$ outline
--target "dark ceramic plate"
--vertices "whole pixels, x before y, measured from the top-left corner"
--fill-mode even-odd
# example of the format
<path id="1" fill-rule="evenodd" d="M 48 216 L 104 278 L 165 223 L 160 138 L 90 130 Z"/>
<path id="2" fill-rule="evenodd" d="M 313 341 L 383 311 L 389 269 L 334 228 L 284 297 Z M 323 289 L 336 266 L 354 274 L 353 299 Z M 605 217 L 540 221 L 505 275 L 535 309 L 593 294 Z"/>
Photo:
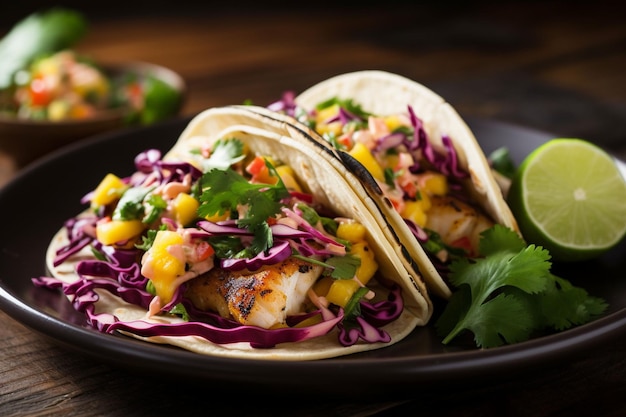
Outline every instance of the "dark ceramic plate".
<path id="1" fill-rule="evenodd" d="M 541 337 L 519 344 L 485 350 L 442 345 L 431 326 L 416 329 L 408 338 L 388 348 L 334 359 L 306 362 L 242 360 L 203 356 L 174 348 L 147 343 L 121 336 L 101 334 L 83 324 L 83 317 L 72 310 L 63 295 L 32 286 L 30 279 L 45 273 L 44 256 L 49 240 L 66 219 L 81 210 L 80 198 L 108 172 L 124 175 L 132 173 L 134 155 L 152 146 L 165 151 L 171 147 L 189 120 L 176 120 L 168 123 L 96 137 L 60 150 L 26 169 L 19 177 L 0 191 L 0 218 L 3 224 L 0 245 L 0 308 L 17 320 L 66 347 L 121 368 L 157 376 L 198 380 L 207 385 L 221 386 L 236 383 L 240 392 L 300 392 L 311 390 L 317 394 L 338 393 L 362 396 L 383 391 L 411 395 L 434 387 L 450 388 L 457 383 L 492 383 L 592 354 L 594 347 L 607 342 L 626 331 L 626 245 L 622 244 L 601 259 L 570 265 L 554 265 L 553 271 L 596 296 L 605 298 L 611 306 L 606 315 L 586 325 L 556 334 Z M 468 120 L 487 154 L 501 146 L 507 146 L 518 164 L 532 150 L 553 135 L 506 124 L 482 120 Z"/>

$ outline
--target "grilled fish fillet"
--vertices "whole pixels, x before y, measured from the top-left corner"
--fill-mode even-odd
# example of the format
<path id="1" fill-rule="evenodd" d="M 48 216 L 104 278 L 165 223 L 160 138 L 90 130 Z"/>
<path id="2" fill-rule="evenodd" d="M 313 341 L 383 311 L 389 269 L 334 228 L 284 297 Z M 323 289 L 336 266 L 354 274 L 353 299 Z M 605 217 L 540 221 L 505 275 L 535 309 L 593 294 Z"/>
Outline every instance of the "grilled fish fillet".
<path id="1" fill-rule="evenodd" d="M 216 268 L 190 282 L 185 293 L 197 309 L 216 312 L 222 317 L 232 319 L 242 324 L 268 328 L 283 324 L 287 316 L 302 312 L 304 303 L 307 299 L 307 292 L 316 281 L 322 272 L 322 267 L 294 258 L 289 258 L 281 263 L 255 271 L 232 271 Z"/>

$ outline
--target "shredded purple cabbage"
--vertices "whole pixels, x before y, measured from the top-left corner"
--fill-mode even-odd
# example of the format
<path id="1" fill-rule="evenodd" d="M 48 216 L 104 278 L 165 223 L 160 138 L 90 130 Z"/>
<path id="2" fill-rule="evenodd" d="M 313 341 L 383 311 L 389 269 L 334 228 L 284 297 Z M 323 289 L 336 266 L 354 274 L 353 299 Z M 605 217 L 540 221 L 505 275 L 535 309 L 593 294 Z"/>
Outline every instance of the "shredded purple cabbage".
<path id="1" fill-rule="evenodd" d="M 183 298 L 185 284 L 178 287 L 172 299 L 160 311 L 169 312 L 178 304 L 183 305 L 192 321 L 173 324 L 157 324 L 142 320 L 125 322 L 110 314 L 95 314 L 96 304 L 100 298 L 96 290 L 106 291 L 126 302 L 148 310 L 155 297 L 145 289 L 149 280 L 141 274 L 140 261 L 143 251 L 135 248 L 124 249 L 103 245 L 95 239 L 96 222 L 107 213 L 104 207 L 97 212 L 70 219 L 65 223 L 68 243 L 56 253 L 53 266 L 58 266 L 89 245 L 105 258 L 79 261 L 74 269 L 79 278 L 70 285 L 56 278 L 44 276 L 32 279 L 35 286 L 62 291 L 71 301 L 74 308 L 85 315 L 88 324 L 102 332 L 126 331 L 141 336 L 197 336 L 218 344 L 245 342 L 256 348 L 270 348 L 280 343 L 301 341 L 326 334 L 334 328 L 338 328 L 338 342 L 347 347 L 363 339 L 366 343 L 389 342 L 390 336 L 383 330 L 378 328 L 396 319 L 404 308 L 398 287 L 392 290 L 388 300 L 372 304 L 362 301 L 360 309 L 363 315 L 346 323 L 342 308 L 336 313 L 321 307 L 317 311 L 287 318 L 287 323 L 293 325 L 313 315 L 321 315 L 322 322 L 308 327 L 293 327 L 269 330 L 251 326 L 243 326 L 232 320 L 224 319 L 215 313 L 199 311 Z M 266 265 L 285 261 L 295 250 L 304 256 L 330 255 L 345 251 L 344 247 L 304 220 L 297 206 L 292 209 L 285 209 L 285 214 L 297 224 L 298 228 L 277 224 L 270 226 L 275 244 L 270 250 L 251 259 L 221 260 L 221 267 L 232 270 L 247 269 L 254 270 Z M 190 164 L 165 162 L 161 160 L 161 151 L 152 149 L 141 153 L 135 159 L 136 173 L 122 180 L 131 186 L 162 185 L 175 181 L 180 183 L 190 176 L 195 183 L 203 174 Z M 247 230 L 237 227 L 235 220 L 216 223 L 201 220 L 191 232 L 193 239 L 221 235 L 251 236 Z M 165 217 L 161 220 L 172 229 L 177 225 Z M 93 191 L 81 199 L 82 203 L 89 202 Z"/>
<path id="2" fill-rule="evenodd" d="M 274 111 L 281 113 L 284 113 L 290 116 L 294 117 L 297 106 L 295 100 L 296 95 L 294 91 L 285 91 L 282 96 L 280 100 L 274 102 L 267 106 L 268 109 Z"/>
<path id="3" fill-rule="evenodd" d="M 433 167 L 444 175 L 459 179 L 465 178 L 469 175 L 458 167 L 458 156 L 453 146 L 450 138 L 446 134 L 442 138 L 442 142 L 446 150 L 446 153 L 436 153 L 433 147 L 424 128 L 423 123 L 415 114 L 411 106 L 407 106 L 411 123 L 414 129 L 414 134 L 412 140 L 407 139 L 404 143 L 408 150 L 412 153 L 421 150 L 423 156 Z M 421 168 L 417 158 L 415 158 L 415 164 L 410 168 L 412 172 L 418 172 Z"/>
<path id="4" fill-rule="evenodd" d="M 321 315 L 323 320 L 317 324 L 305 327 L 293 327 L 268 330 L 253 326 L 240 325 L 232 321 L 228 321 L 220 317 L 217 325 L 201 321 L 169 324 L 153 323 L 143 320 L 121 321 L 113 315 L 107 313 L 95 314 L 95 306 L 99 299 L 96 289 L 105 290 L 127 302 L 147 308 L 153 296 L 135 288 L 128 288 L 109 278 L 81 278 L 69 285 L 55 278 L 47 277 L 33 278 L 34 285 L 51 289 L 60 289 L 70 298 L 75 309 L 85 314 L 89 325 L 105 333 L 112 333 L 116 331 L 127 331 L 142 337 L 161 336 L 197 336 L 217 344 L 227 344 L 239 342 L 248 342 L 254 348 L 271 348 L 281 343 L 302 341 L 327 334 L 336 326 L 339 330 L 338 341 L 344 346 L 351 346 L 361 339 L 368 343 L 388 342 L 392 339 L 388 333 L 376 326 L 383 326 L 398 318 L 404 308 L 398 287 L 394 287 L 390 292 L 388 300 L 372 304 L 361 302 L 361 310 L 363 315 L 348 327 L 342 322 L 344 318 L 342 310 L 336 315 L 327 309 L 321 309 L 301 317 L 288 318 L 292 323 L 317 314 Z M 196 315 L 197 311 L 186 304 L 192 315 Z M 205 317 L 216 317 L 216 315 L 202 312 Z M 114 269 L 99 272 L 114 274 Z"/>

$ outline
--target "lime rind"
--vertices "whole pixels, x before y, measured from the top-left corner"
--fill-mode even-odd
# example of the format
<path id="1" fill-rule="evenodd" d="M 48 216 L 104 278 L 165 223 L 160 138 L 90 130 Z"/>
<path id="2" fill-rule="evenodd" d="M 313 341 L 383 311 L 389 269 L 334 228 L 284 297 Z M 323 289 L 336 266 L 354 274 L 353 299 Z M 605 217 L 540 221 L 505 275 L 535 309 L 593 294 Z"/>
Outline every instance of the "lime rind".
<path id="1" fill-rule="evenodd" d="M 518 170 L 518 175 L 512 184 L 509 203 L 519 222 L 522 233 L 529 242 L 544 245 L 558 260 L 583 259 L 593 257 L 615 246 L 626 235 L 626 182 L 613 158 L 598 146 L 584 140 L 564 138 L 552 140 L 536 149 L 523 161 Z"/>

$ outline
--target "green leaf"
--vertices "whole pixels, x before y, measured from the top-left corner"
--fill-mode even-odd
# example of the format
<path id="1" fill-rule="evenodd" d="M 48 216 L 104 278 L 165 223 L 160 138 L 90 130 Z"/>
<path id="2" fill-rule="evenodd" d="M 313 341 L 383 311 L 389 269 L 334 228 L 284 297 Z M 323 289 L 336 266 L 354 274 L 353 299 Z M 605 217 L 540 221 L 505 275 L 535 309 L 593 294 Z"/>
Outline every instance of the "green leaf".
<path id="1" fill-rule="evenodd" d="M 46 11 L 33 13 L 16 24 L 0 42 L 0 90 L 10 87 L 13 82 L 13 76 L 17 71 L 27 68 L 33 60 L 39 57 L 50 54 L 70 47 L 83 37 L 87 30 L 87 23 L 82 14 L 74 10 L 57 7 Z"/>
<path id="2" fill-rule="evenodd" d="M 141 124 L 148 125 L 168 118 L 176 114 L 181 104 L 182 96 L 180 91 L 165 81 L 155 76 L 150 75 L 146 77 L 143 83 L 144 93 L 144 108 L 141 110 L 140 119 Z"/>
<path id="3" fill-rule="evenodd" d="M 516 233 L 512 232 L 512 230 L 500 225 L 495 225 L 497 226 L 488 229 L 481 233 L 481 239 L 479 243 L 479 253 L 484 256 L 488 256 L 494 253 L 503 251 L 518 252 L 522 250 L 526 245 L 523 239 Z"/>
<path id="4" fill-rule="evenodd" d="M 544 326 L 553 328 L 557 330 L 564 330 L 576 325 L 584 324 L 594 317 L 604 312 L 608 306 L 606 302 L 599 298 L 589 296 L 586 290 L 574 286 L 567 280 L 552 275 L 550 284 L 546 290 L 539 299 L 540 308 L 543 313 Z"/>
<path id="5" fill-rule="evenodd" d="M 140 187 L 133 187 L 124 192 L 119 201 L 112 215 L 112 220 L 134 220 L 143 218 L 145 210 L 144 211 L 143 200 L 150 191 L 150 188 Z"/>
<path id="6" fill-rule="evenodd" d="M 367 119 L 371 113 L 366 112 L 359 104 L 354 102 L 354 100 L 350 99 L 341 99 L 337 97 L 333 97 L 318 104 L 316 107 L 317 110 L 322 110 L 336 104 L 345 109 L 351 113 L 363 119 Z"/>
<path id="7" fill-rule="evenodd" d="M 360 302 L 370 290 L 366 287 L 361 287 L 356 290 L 346 305 L 344 309 L 345 318 L 344 319 L 344 325 L 349 326 L 351 321 L 357 317 L 361 315 Z"/>
<path id="8" fill-rule="evenodd" d="M 546 249 L 532 245 L 526 246 L 522 239 L 513 231 L 501 225 L 497 225 L 483 233 L 480 245 L 481 255 L 487 256 L 473 260 L 464 259 L 455 261 L 450 265 L 449 281 L 456 289 L 444 311 L 436 323 L 437 331 L 445 345 L 465 331 L 472 331 L 477 346 L 488 348 L 506 343 L 515 343 L 528 339 L 533 332 L 550 328 L 561 330 L 587 321 L 606 310 L 607 305 L 604 300 L 590 296 L 583 290 L 574 286 L 566 280 L 554 276 L 551 272 L 550 254 Z"/>
<path id="9" fill-rule="evenodd" d="M 464 324 L 465 328 L 469 329 L 474 333 L 476 345 L 485 348 L 520 342 L 528 339 L 533 329 L 533 322 L 532 315 L 524 308 L 525 304 L 513 295 L 501 294 L 482 305 L 477 314 L 473 316 L 468 317 Z"/>
<path id="10" fill-rule="evenodd" d="M 149 194 L 144 200 L 144 209 L 146 213 L 142 221 L 144 223 L 149 224 L 157 220 L 161 213 L 167 209 L 167 203 L 162 196 L 155 194 Z"/>
<path id="11" fill-rule="evenodd" d="M 495 150 L 489 155 L 488 159 L 491 163 L 493 169 L 508 178 L 513 178 L 516 173 L 517 168 L 506 147 L 502 147 Z"/>
<path id="12" fill-rule="evenodd" d="M 203 171 L 207 172 L 214 169 L 226 170 L 233 164 L 243 160 L 245 156 L 243 153 L 243 142 L 237 139 L 221 139 L 216 142 L 208 159 L 202 161 Z"/>
<path id="13" fill-rule="evenodd" d="M 214 249 L 216 258 L 225 259 L 235 258 L 237 254 L 241 252 L 244 248 L 240 238 L 233 236 L 213 236 L 207 239 Z"/>
<path id="14" fill-rule="evenodd" d="M 227 212 L 240 213 L 237 223 L 238 227 L 246 228 L 254 234 L 253 242 L 245 253 L 239 256 L 252 256 L 262 252 L 271 247 L 273 241 L 267 220 L 278 214 L 283 206 L 281 200 L 289 196 L 289 192 L 281 181 L 274 185 L 264 184 L 251 184 L 241 175 L 231 169 L 225 170 L 214 169 L 202 175 L 202 193 L 200 197 L 201 204 L 198 210 L 199 216 L 204 217 Z M 269 166 L 272 173 L 278 176 L 273 167 Z"/>
<path id="15" fill-rule="evenodd" d="M 326 264 L 332 267 L 330 274 L 331 277 L 335 279 L 350 279 L 354 278 L 357 270 L 361 263 L 361 261 L 358 257 L 349 254 L 344 256 L 335 256 L 330 258 L 325 261 Z"/>
<path id="16" fill-rule="evenodd" d="M 153 244 L 157 234 L 158 230 L 167 230 L 167 226 L 165 224 L 161 224 L 158 229 L 148 229 L 145 235 L 142 236 L 142 244 L 135 244 L 135 247 L 139 249 L 144 251 L 148 251 Z"/>

